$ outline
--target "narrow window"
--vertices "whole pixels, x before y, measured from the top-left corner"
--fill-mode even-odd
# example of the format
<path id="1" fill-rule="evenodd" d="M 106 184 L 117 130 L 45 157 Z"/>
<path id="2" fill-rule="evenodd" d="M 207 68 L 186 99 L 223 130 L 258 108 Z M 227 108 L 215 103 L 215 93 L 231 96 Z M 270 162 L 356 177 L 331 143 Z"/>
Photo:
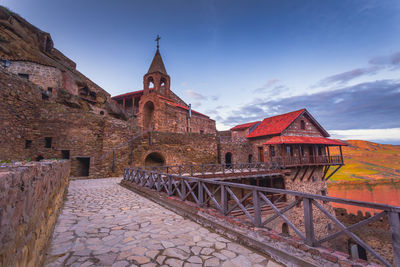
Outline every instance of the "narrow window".
<path id="1" fill-rule="evenodd" d="M 301 120 L 301 129 L 304 130 L 306 129 L 304 120 Z"/>
<path id="2" fill-rule="evenodd" d="M 52 138 L 50 137 L 45 137 L 45 148 L 51 148 L 52 144 Z"/>
<path id="3" fill-rule="evenodd" d="M 42 92 L 42 100 L 48 100 L 49 98 L 49 92 L 43 91 Z"/>
<path id="4" fill-rule="evenodd" d="M 100 111 L 100 115 L 104 115 L 104 111 Z"/>
<path id="5" fill-rule="evenodd" d="M 288 155 L 293 156 L 293 150 L 292 146 L 286 146 L 287 154 Z"/>
<path id="6" fill-rule="evenodd" d="M 253 159 L 253 155 L 251 154 L 249 154 L 248 157 L 248 163 L 252 163 Z"/>
<path id="7" fill-rule="evenodd" d="M 18 73 L 18 76 L 24 79 L 29 80 L 29 74 L 22 73 Z"/>
<path id="8" fill-rule="evenodd" d="M 200 130 L 200 134 L 204 134 L 204 130 Z"/>
<path id="9" fill-rule="evenodd" d="M 62 155 L 62 158 L 65 159 L 70 159 L 70 150 L 63 150 L 61 151 Z"/>
<path id="10" fill-rule="evenodd" d="M 53 88 L 52 87 L 48 87 L 47 90 L 48 92 L 52 93 L 53 92 Z"/>
<path id="11" fill-rule="evenodd" d="M 25 140 L 25 146 L 26 150 L 27 148 L 31 148 L 32 142 L 32 140 Z"/>

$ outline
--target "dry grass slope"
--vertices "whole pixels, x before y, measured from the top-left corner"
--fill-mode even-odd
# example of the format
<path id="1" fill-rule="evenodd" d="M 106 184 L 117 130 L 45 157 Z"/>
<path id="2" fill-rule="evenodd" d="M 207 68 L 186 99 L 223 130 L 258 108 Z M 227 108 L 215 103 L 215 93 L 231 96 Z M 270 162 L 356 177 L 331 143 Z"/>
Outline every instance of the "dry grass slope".
<path id="1" fill-rule="evenodd" d="M 390 179 L 400 179 L 400 146 L 396 145 L 391 145 L 379 144 L 371 142 L 358 140 L 348 140 L 347 142 L 349 146 L 343 148 L 344 159 L 346 165 L 331 178 L 332 181 L 342 181 L 365 180 Z"/>

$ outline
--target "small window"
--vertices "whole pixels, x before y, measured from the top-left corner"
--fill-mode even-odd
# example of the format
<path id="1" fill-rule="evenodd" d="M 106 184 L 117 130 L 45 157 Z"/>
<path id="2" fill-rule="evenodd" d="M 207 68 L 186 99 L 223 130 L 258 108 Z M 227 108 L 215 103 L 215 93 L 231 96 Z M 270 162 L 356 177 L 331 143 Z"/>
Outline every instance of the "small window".
<path id="1" fill-rule="evenodd" d="M 25 140 L 25 146 L 26 150 L 27 148 L 31 148 L 32 142 L 32 140 Z"/>
<path id="2" fill-rule="evenodd" d="M 204 134 L 204 130 L 200 130 L 200 134 Z"/>
<path id="3" fill-rule="evenodd" d="M 52 138 L 50 137 L 45 137 L 45 148 L 51 148 L 52 144 Z"/>
<path id="4" fill-rule="evenodd" d="M 18 73 L 18 76 L 24 79 L 29 80 L 29 74 L 22 73 Z"/>
<path id="5" fill-rule="evenodd" d="M 249 154 L 248 157 L 248 163 L 252 163 L 253 159 L 253 155 L 251 154 Z"/>
<path id="6" fill-rule="evenodd" d="M 52 87 L 48 87 L 47 90 L 48 92 L 52 93 L 53 92 L 53 88 Z"/>
<path id="7" fill-rule="evenodd" d="M 301 120 L 300 124 L 301 122 L 301 129 L 304 130 L 306 129 L 304 120 Z"/>
<path id="8" fill-rule="evenodd" d="M 44 159 L 45 158 L 41 155 L 38 155 L 35 160 L 38 161 L 40 161 Z"/>
<path id="9" fill-rule="evenodd" d="M 104 111 L 100 111 L 100 115 L 104 115 Z"/>
<path id="10" fill-rule="evenodd" d="M 65 159 L 70 159 L 70 150 L 63 150 L 61 151 L 62 155 L 62 158 Z"/>

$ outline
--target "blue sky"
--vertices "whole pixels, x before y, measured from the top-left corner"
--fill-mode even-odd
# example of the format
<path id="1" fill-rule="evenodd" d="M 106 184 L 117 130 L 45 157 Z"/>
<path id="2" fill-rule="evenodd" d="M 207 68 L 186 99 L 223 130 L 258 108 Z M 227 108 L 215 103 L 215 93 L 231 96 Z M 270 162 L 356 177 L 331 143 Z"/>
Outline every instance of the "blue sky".
<path id="1" fill-rule="evenodd" d="M 369 140 L 387 143 L 400 144 L 400 0 L 359 1 L 355 0 L 253 1 L 205 1 L 183 0 L 161 1 L 41 0 L 0 0 L 0 4 L 7 6 L 41 29 L 50 33 L 57 48 L 77 63 L 76 68 L 113 95 L 142 89 L 142 78 L 149 66 L 155 51 L 155 35 L 161 34 L 160 48 L 167 70 L 171 78 L 171 89 L 199 111 L 207 114 L 217 121 L 218 130 L 227 129 L 236 124 L 247 122 L 306 107 L 334 137 Z"/>

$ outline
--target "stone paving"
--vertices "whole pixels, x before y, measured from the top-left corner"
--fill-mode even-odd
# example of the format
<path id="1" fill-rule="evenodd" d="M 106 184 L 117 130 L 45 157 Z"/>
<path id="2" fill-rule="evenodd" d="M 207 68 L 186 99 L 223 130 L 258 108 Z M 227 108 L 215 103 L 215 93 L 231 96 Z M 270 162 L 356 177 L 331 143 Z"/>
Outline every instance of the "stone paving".
<path id="1" fill-rule="evenodd" d="M 70 182 L 66 201 L 58 219 L 46 260 L 45 266 L 136 266 L 235 266 L 239 267 L 250 266 L 280 266 L 264 256 L 254 252 L 217 234 L 154 203 L 118 185 L 121 178 L 108 178 L 104 179 L 78 180 Z"/>

